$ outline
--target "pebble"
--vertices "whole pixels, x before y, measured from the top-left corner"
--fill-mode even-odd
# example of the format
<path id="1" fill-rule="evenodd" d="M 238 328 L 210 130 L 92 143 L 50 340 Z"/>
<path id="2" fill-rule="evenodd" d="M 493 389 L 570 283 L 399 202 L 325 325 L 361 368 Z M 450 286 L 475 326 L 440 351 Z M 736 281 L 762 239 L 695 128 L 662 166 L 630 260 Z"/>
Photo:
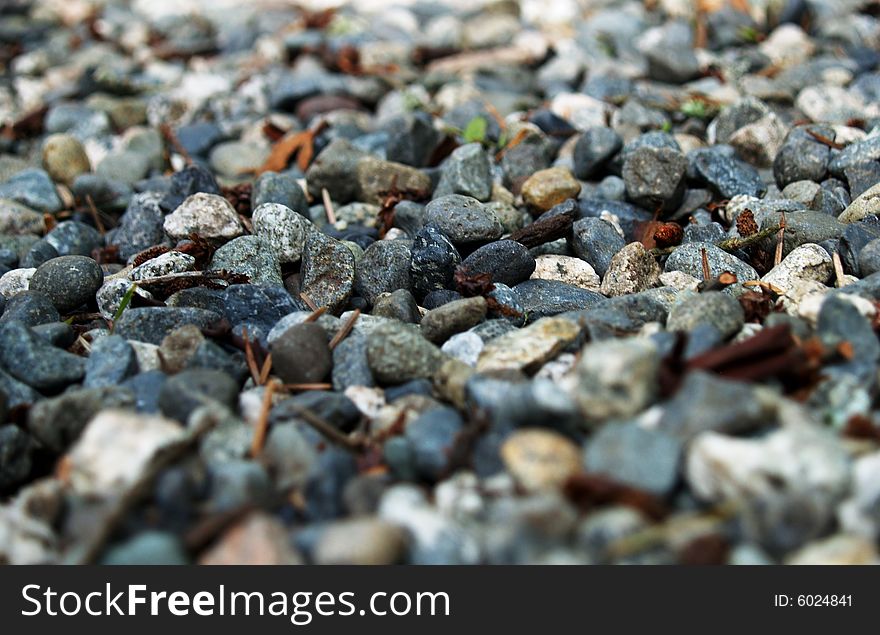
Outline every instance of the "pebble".
<path id="1" fill-rule="evenodd" d="M 61 210 L 64 206 L 48 173 L 41 169 L 31 168 L 20 171 L 4 183 L 0 183 L 0 199 L 10 199 L 40 213 L 55 213 Z"/>
<path id="2" fill-rule="evenodd" d="M 535 269 L 529 279 L 557 280 L 567 284 L 598 292 L 601 284 L 600 278 L 591 265 L 583 260 L 574 257 L 548 254 L 535 257 Z"/>
<path id="3" fill-rule="evenodd" d="M 625 246 L 626 242 L 611 223 L 598 218 L 584 218 L 574 222 L 572 229 L 571 245 L 575 254 L 590 265 L 601 278 L 607 271 L 613 256 Z"/>
<path id="4" fill-rule="evenodd" d="M 522 429 L 511 434 L 501 447 L 500 453 L 506 469 L 526 491 L 537 491 L 561 488 L 569 478 L 581 471 L 581 458 L 576 445 L 568 439 L 553 431 L 541 429 Z"/>
<path id="5" fill-rule="evenodd" d="M 92 344 L 91 350 L 85 368 L 85 376 L 83 382 L 83 388 L 93 388 L 115 386 L 120 385 L 124 380 L 138 373 L 137 358 L 133 349 L 123 337 L 116 335 L 109 335 L 100 338 Z"/>
<path id="6" fill-rule="evenodd" d="M 762 544 L 773 549 L 789 549 L 805 541 L 819 537 L 828 525 L 849 481 L 849 467 L 847 458 L 841 447 L 831 441 L 826 432 L 805 424 L 775 431 L 760 439 L 739 439 L 705 431 L 691 442 L 685 460 L 685 476 L 690 487 L 700 499 L 716 503 L 725 502 L 745 505 L 745 533 Z"/>
<path id="7" fill-rule="evenodd" d="M 165 276 L 171 274 L 188 272 L 195 268 L 195 258 L 183 252 L 173 250 L 164 253 L 154 258 L 150 259 L 135 267 L 128 274 L 128 279 L 136 282 L 152 278 Z"/>
<path id="8" fill-rule="evenodd" d="M 234 411 L 238 400 L 239 386 L 230 376 L 221 371 L 205 369 L 188 369 L 170 377 L 163 383 L 159 391 L 157 403 L 162 415 L 183 423 L 187 423 L 192 413 L 202 406 L 216 402 Z"/>
<path id="9" fill-rule="evenodd" d="M 92 301 L 98 289 L 102 286 L 104 279 L 103 273 L 99 265 L 92 259 L 84 256 L 61 256 L 48 261 L 37 268 L 30 280 L 29 289 L 44 294 L 61 313 L 66 313 Z"/>
<path id="10" fill-rule="evenodd" d="M 627 245 L 612 257 L 611 261 L 602 281 L 600 290 L 602 294 L 610 297 L 626 295 L 639 292 L 658 285 L 661 271 L 653 255 L 648 252 L 640 242 L 634 242 Z"/>
<path id="11" fill-rule="evenodd" d="M 478 296 L 450 302 L 430 311 L 423 317 L 420 325 L 423 336 L 428 340 L 436 344 L 441 344 L 457 333 L 465 331 L 474 326 L 485 318 L 487 310 L 487 303 L 484 297 Z"/>
<path id="12" fill-rule="evenodd" d="M 679 468 L 683 454 L 683 443 L 673 436 L 654 430 L 647 429 L 634 422 L 606 424 L 593 436 L 584 453 L 584 466 L 588 472 L 604 475 L 619 483 L 662 497 L 668 496 L 674 489 L 679 479 Z"/>
<path id="13" fill-rule="evenodd" d="M 844 223 L 852 223 L 861 220 L 870 215 L 877 215 L 880 211 L 880 182 L 869 188 L 862 193 L 850 203 L 837 219 Z"/>
<path id="14" fill-rule="evenodd" d="M 692 164 L 698 178 L 705 183 L 722 198 L 729 199 L 737 195 L 744 195 L 760 197 L 766 193 L 767 188 L 756 169 L 745 162 L 723 155 L 717 152 L 707 152 L 697 151 Z"/>
<path id="15" fill-rule="evenodd" d="M 41 234 L 44 230 L 44 220 L 42 215 L 22 204 L 7 198 L 0 198 L 0 234 L 10 234 L 14 235 L 27 234 Z"/>
<path id="16" fill-rule="evenodd" d="M 42 160 L 45 170 L 54 181 L 70 186 L 76 177 L 91 170 L 91 165 L 85 150 L 79 140 L 68 134 L 60 133 L 48 136 L 43 143 L 42 152 Z"/>
<path id="17" fill-rule="evenodd" d="M 666 212 L 676 209 L 682 199 L 684 192 L 684 178 L 688 163 L 682 152 L 670 148 L 643 146 L 626 153 L 623 165 L 622 177 L 626 186 L 627 197 L 635 203 L 646 209 L 653 209 L 660 205 Z"/>
<path id="18" fill-rule="evenodd" d="M 502 235 L 503 229 L 494 212 L 474 198 L 456 194 L 452 194 L 433 199 L 425 208 L 427 223 L 432 224 L 454 244 L 459 245 L 498 239 Z"/>
<path id="19" fill-rule="evenodd" d="M 555 315 L 565 312 L 591 308 L 602 302 L 605 298 L 598 293 L 562 282 L 554 280 L 531 279 L 516 285 L 513 290 L 514 299 L 521 309 L 526 322 L 533 322 L 543 317 Z"/>
<path id="20" fill-rule="evenodd" d="M 574 322 L 561 318 L 543 318 L 524 328 L 512 331 L 489 340 L 478 358 L 476 369 L 481 372 L 512 369 L 534 372 L 578 337 L 580 330 Z"/>
<path id="21" fill-rule="evenodd" d="M 568 169 L 555 167 L 537 171 L 522 184 L 521 192 L 524 202 L 530 207 L 540 212 L 546 211 L 570 198 L 576 198 L 581 189 L 580 184 Z"/>
<path id="22" fill-rule="evenodd" d="M 221 319 L 220 315 L 212 311 L 198 308 L 166 306 L 167 307 L 145 307 L 127 308 L 116 322 L 114 332 L 128 339 L 151 344 L 159 345 L 170 332 L 184 325 L 191 324 L 195 325 L 202 329 L 209 329 Z"/>
<path id="23" fill-rule="evenodd" d="M 13 269 L 0 276 L 0 295 L 7 299 L 11 299 L 23 292 L 28 291 L 30 282 L 37 268 L 22 268 L 18 269 Z"/>
<path id="24" fill-rule="evenodd" d="M 45 240 L 56 250 L 59 256 L 75 255 L 84 256 L 89 256 L 103 245 L 103 237 L 95 228 L 77 221 L 65 221 L 60 223 L 45 236 Z"/>
<path id="25" fill-rule="evenodd" d="M 9 321 L 0 325 L 0 362 L 7 372 L 17 379 L 39 391 L 56 392 L 81 379 L 85 372 L 85 359 L 52 346 L 40 338 L 21 322 Z"/>
<path id="26" fill-rule="evenodd" d="M 734 273 L 740 283 L 760 278 L 753 267 L 711 243 L 702 243 L 696 242 L 683 245 L 675 249 L 666 260 L 665 272 L 680 271 L 702 280 L 703 276 L 702 263 L 702 249 L 706 251 L 711 276 L 716 277 L 725 272 Z"/>
<path id="27" fill-rule="evenodd" d="M 761 278 L 762 281 L 779 288 L 784 291 L 790 288 L 795 280 L 814 280 L 821 283 L 825 283 L 829 281 L 833 273 L 832 258 L 825 249 L 816 244 L 806 243 L 793 250 L 776 266 Z"/>
<path id="28" fill-rule="evenodd" d="M 447 407 L 429 409 L 405 426 L 405 437 L 409 443 L 412 459 L 416 473 L 420 478 L 430 481 L 437 481 L 445 474 L 451 456 L 454 444 L 464 425 L 462 418 L 455 409 Z"/>
<path id="29" fill-rule="evenodd" d="M 282 205 L 302 215 L 306 215 L 308 211 L 308 201 L 302 188 L 294 177 L 290 174 L 270 172 L 264 172 L 254 181 L 251 196 L 251 207 L 254 212 L 261 206 L 268 203 Z"/>
<path id="30" fill-rule="evenodd" d="M 657 381 L 660 359 L 656 348 L 649 340 L 631 339 L 594 342 L 584 348 L 580 361 L 577 366 L 577 380 L 575 394 L 580 410 L 586 421 L 593 423 L 605 421 L 612 418 L 623 418 L 633 416 L 650 406 L 657 399 Z"/>
<path id="31" fill-rule="evenodd" d="M 773 423 L 775 416 L 772 404 L 760 399 L 753 387 L 745 383 L 729 380 L 705 372 L 695 371 L 688 374 L 676 395 L 667 402 L 658 425 L 658 429 L 686 441 L 693 439 L 696 435 L 708 431 L 731 435 L 746 434 Z M 722 403 L 727 406 L 722 409 L 717 406 Z"/>
<path id="32" fill-rule="evenodd" d="M 380 294 L 374 305 L 372 311 L 372 315 L 374 316 L 398 320 L 405 323 L 418 324 L 421 320 L 421 315 L 416 301 L 413 295 L 405 289 L 399 289 L 393 292 Z"/>
<path id="33" fill-rule="evenodd" d="M 281 269 L 277 253 L 265 239 L 259 236 L 247 235 L 232 239 L 214 252 L 209 268 L 216 271 L 221 270 L 243 275 L 247 277 L 249 281 L 256 284 L 282 285 Z"/>
<path id="34" fill-rule="evenodd" d="M 301 289 L 317 306 L 327 306 L 329 313 L 337 314 L 343 310 L 351 296 L 356 276 L 355 257 L 344 244 L 319 232 L 311 232 L 305 240 L 300 271 Z"/>
<path id="35" fill-rule="evenodd" d="M 316 564 L 339 565 L 388 565 L 399 564 L 407 551 L 407 536 L 401 528 L 385 521 L 371 518 L 355 518 L 334 523 L 323 531 L 315 548 L 313 559 Z"/>
<path id="36" fill-rule="evenodd" d="M 165 217 L 163 226 L 166 233 L 173 239 L 177 240 L 188 238 L 192 233 L 206 239 L 229 239 L 237 237 L 243 233 L 242 225 L 235 211 L 225 198 L 220 196 L 201 192 L 192 195 L 185 199 L 172 213 Z"/>
<path id="37" fill-rule="evenodd" d="M 412 379 L 432 377 L 444 360 L 444 356 L 437 347 L 425 339 L 417 327 L 394 322 L 387 322 L 379 325 L 373 329 L 367 338 L 367 361 L 372 374 L 379 383 L 387 385 L 399 384 Z"/>
<path id="38" fill-rule="evenodd" d="M 296 263 L 301 259 L 307 237 L 314 231 L 314 227 L 309 220 L 289 207 L 278 203 L 264 203 L 254 209 L 252 217 L 253 226 L 255 235 L 264 239 L 275 251 L 281 264 Z"/>
<path id="39" fill-rule="evenodd" d="M 793 127 L 786 137 L 773 162 L 773 172 L 777 184 L 781 189 L 790 183 L 803 180 L 819 182 L 825 177 L 831 156 L 831 149 L 809 134 L 809 130 L 827 138 L 834 138 L 834 131 L 826 126 Z"/>
<path id="40" fill-rule="evenodd" d="M 477 143 L 469 143 L 455 149 L 442 165 L 440 179 L 433 193 L 435 199 L 450 194 L 458 194 L 474 198 L 482 202 L 488 201 L 492 193 L 492 179 L 489 158 L 481 144 Z"/>
<path id="41" fill-rule="evenodd" d="M 598 175 L 605 167 L 608 161 L 622 148 L 623 142 L 620 136 L 613 129 L 605 127 L 588 128 L 578 139 L 573 151 L 574 174 L 578 179 L 586 180 Z"/>
<path id="42" fill-rule="evenodd" d="M 413 289 L 418 297 L 423 297 L 433 291 L 451 288 L 456 267 L 461 263 L 461 257 L 455 247 L 443 233 L 435 225 L 425 225 L 415 234 L 411 250 L 411 258 L 410 271 Z"/>
<path id="43" fill-rule="evenodd" d="M 461 262 L 461 266 L 469 276 L 480 274 L 490 274 L 492 282 L 513 286 L 528 279 L 535 270 L 536 263 L 535 259 L 524 245 L 512 240 L 498 240 L 477 249 Z"/>
<path id="44" fill-rule="evenodd" d="M 666 326 L 669 331 L 690 331 L 699 324 L 705 323 L 713 325 L 725 337 L 730 337 L 739 331 L 744 323 L 744 313 L 742 307 L 736 299 L 726 293 L 714 291 L 710 291 L 683 298 L 671 308 Z"/>
<path id="45" fill-rule="evenodd" d="M 353 176 L 357 184 L 357 189 L 359 200 L 370 204 L 381 205 L 388 193 L 394 188 L 407 194 L 409 199 L 422 200 L 428 198 L 432 190 L 431 178 L 420 170 L 403 164 L 390 161 L 384 161 L 370 156 L 359 160 L 356 165 L 353 175 L 349 173 L 349 179 Z"/>
<path id="46" fill-rule="evenodd" d="M 400 289 L 410 289 L 412 285 L 411 272 L 411 254 L 412 242 L 403 240 L 376 241 L 366 249 L 363 256 L 358 263 L 354 287 L 356 293 L 371 303 L 375 303 L 381 293 L 390 292 Z"/>

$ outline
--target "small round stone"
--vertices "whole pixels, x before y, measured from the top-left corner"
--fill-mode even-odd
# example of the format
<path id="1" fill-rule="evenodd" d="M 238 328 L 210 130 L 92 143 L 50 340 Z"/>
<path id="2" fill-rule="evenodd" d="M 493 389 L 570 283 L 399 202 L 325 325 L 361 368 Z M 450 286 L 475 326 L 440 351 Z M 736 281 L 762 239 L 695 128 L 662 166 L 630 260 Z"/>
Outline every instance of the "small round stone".
<path id="1" fill-rule="evenodd" d="M 507 469 L 522 486 L 528 490 L 539 490 L 559 488 L 572 476 L 581 470 L 581 455 L 576 445 L 565 437 L 553 431 L 540 429 L 525 429 L 513 433 L 504 443 L 501 448 L 501 456 Z"/>
<path id="2" fill-rule="evenodd" d="M 70 135 L 61 133 L 48 136 L 43 144 L 42 155 L 43 166 L 54 181 L 67 185 L 71 185 L 76 177 L 91 170 L 89 159 L 80 141 Z"/>
<path id="3" fill-rule="evenodd" d="M 332 367 L 332 356 L 328 346 L 327 334 L 323 327 L 311 322 L 294 325 L 274 342 L 271 348 L 274 372 L 286 383 L 313 383 L 323 381 L 328 375 Z"/>
<path id="4" fill-rule="evenodd" d="M 41 292 L 46 295 L 61 314 L 70 311 L 93 300 L 96 293 L 103 283 L 103 273 L 100 266 L 93 259 L 83 256 L 62 256 L 48 261 L 37 268 L 30 282 L 30 289 Z"/>
<path id="5" fill-rule="evenodd" d="M 570 198 L 575 198 L 580 193 L 581 185 L 567 168 L 556 168 L 550 168 L 536 172 L 523 183 L 521 192 L 524 202 L 533 209 L 543 212 L 548 210 Z"/>

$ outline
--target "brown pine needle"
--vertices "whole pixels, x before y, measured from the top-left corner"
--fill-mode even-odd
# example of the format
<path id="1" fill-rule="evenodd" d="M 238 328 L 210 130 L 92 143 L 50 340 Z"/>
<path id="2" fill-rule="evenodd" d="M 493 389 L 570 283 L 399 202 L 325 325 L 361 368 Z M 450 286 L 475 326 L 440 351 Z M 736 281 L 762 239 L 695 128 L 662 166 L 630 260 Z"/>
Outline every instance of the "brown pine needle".
<path id="1" fill-rule="evenodd" d="M 312 311 L 318 311 L 318 308 L 307 294 L 302 292 L 298 295 Z"/>
<path id="2" fill-rule="evenodd" d="M 322 306 L 314 309 L 313 313 L 306 317 L 304 321 L 306 323 L 315 321 L 326 312 L 327 308 L 326 306 Z"/>
<path id="3" fill-rule="evenodd" d="M 329 440 L 351 451 L 360 451 L 362 448 L 362 443 L 346 435 L 311 410 L 297 404 L 290 404 L 299 417 Z"/>
<path id="4" fill-rule="evenodd" d="M 87 194 L 85 198 L 90 212 L 95 223 L 96 228 L 102 236 L 107 232 L 100 218 L 100 215 L 90 194 Z"/>
<path id="5" fill-rule="evenodd" d="M 332 351 L 351 331 L 360 314 L 360 309 L 355 309 L 353 313 L 339 331 L 334 335 L 329 344 L 329 349 Z"/>
<path id="6" fill-rule="evenodd" d="M 176 152 L 182 156 L 187 166 L 193 165 L 193 160 L 187 151 L 183 146 L 176 134 L 170 125 L 166 123 L 160 124 L 160 132 L 167 142 L 174 150 Z"/>
<path id="7" fill-rule="evenodd" d="M 335 214 L 334 208 L 329 193 L 326 188 L 322 188 L 322 197 L 323 203 L 328 221 L 331 225 L 335 225 L 337 221 Z"/>
<path id="8" fill-rule="evenodd" d="M 259 385 L 265 385 L 267 381 L 271 371 L 272 367 L 272 357 L 271 353 L 267 354 L 259 374 Z"/>
<path id="9" fill-rule="evenodd" d="M 294 383 L 292 384 L 282 384 L 279 389 L 293 392 L 300 391 L 298 392 L 317 390 L 332 390 L 332 384 L 328 383 Z"/>
<path id="10" fill-rule="evenodd" d="M 705 248 L 701 248 L 701 257 L 703 277 L 704 280 L 709 280 L 711 277 L 711 273 L 709 264 L 707 251 Z"/>
<path id="11" fill-rule="evenodd" d="M 786 224 L 784 211 L 781 216 L 781 217 L 777 239 L 774 261 L 774 266 L 779 265 L 782 260 L 784 241 L 784 235 Z"/>
<path id="12" fill-rule="evenodd" d="M 835 251 L 832 255 L 832 259 L 835 276 L 835 286 L 839 288 L 840 287 L 844 286 L 844 273 L 841 258 L 838 252 Z"/>
<path id="13" fill-rule="evenodd" d="M 276 382 L 270 382 L 265 388 L 260 413 L 256 423 L 250 451 L 252 457 L 256 457 L 260 455 L 264 446 L 268 430 L 269 416 L 272 404 L 272 398 L 275 391 Z"/>
<path id="14" fill-rule="evenodd" d="M 247 365 L 254 383 L 256 385 L 260 385 L 260 373 L 248 333 L 247 327 L 243 327 L 242 332 L 242 337 L 244 344 L 245 354 Z"/>

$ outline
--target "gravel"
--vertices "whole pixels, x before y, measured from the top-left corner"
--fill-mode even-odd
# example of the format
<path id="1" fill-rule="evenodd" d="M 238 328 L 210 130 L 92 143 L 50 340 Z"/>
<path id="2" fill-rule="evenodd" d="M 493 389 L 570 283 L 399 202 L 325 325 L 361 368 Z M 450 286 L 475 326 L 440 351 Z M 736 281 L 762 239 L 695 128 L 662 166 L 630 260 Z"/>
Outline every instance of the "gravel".
<path id="1" fill-rule="evenodd" d="M 880 90 L 871 43 L 879 18 L 859 3 L 614 2 L 586 11 L 583 3 L 407 2 L 380 10 L 349 2 L 325 14 L 278 2 L 77 2 L 61 11 L 55 0 L 18 0 L 0 14 L 4 83 L 0 88 L 0 533 L 0 561 L 14 563 L 98 562 L 379 564 L 678 563 L 692 558 L 694 531 L 727 541 L 726 563 L 866 563 L 878 561 L 877 473 L 880 265 Z M 21 541 L 22 521 L 41 539 Z"/>

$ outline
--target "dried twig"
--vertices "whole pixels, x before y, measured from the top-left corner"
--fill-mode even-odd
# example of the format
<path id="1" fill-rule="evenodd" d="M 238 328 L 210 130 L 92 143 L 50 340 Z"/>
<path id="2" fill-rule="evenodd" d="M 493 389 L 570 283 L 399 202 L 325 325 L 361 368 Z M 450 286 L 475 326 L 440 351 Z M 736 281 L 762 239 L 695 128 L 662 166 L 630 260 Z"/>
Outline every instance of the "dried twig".
<path id="1" fill-rule="evenodd" d="M 106 231 L 105 227 L 103 223 L 100 218 L 100 215 L 90 194 L 87 194 L 85 198 L 90 212 L 95 223 L 96 228 L 101 235 L 105 235 Z"/>
<path id="2" fill-rule="evenodd" d="M 302 292 L 298 295 L 312 311 L 319 311 L 317 306 L 306 293 Z"/>
<path id="3" fill-rule="evenodd" d="M 709 263 L 708 258 L 707 250 L 705 248 L 701 248 L 701 255 L 702 273 L 704 281 L 707 281 L 711 279 L 711 272 Z"/>
<path id="4" fill-rule="evenodd" d="M 841 260 L 840 254 L 836 250 L 832 255 L 832 261 L 835 274 L 835 286 L 839 288 L 840 287 L 844 286 L 844 273 Z"/>
<path id="5" fill-rule="evenodd" d="M 269 416 L 272 404 L 272 398 L 275 391 L 276 382 L 270 382 L 265 388 L 260 413 L 256 423 L 250 451 L 251 457 L 256 457 L 260 455 L 264 446 L 268 430 Z"/>
<path id="6" fill-rule="evenodd" d="M 360 314 L 360 309 L 355 309 L 353 313 L 339 331 L 334 335 L 329 344 L 329 349 L 332 351 L 351 331 Z"/>
<path id="7" fill-rule="evenodd" d="M 193 160 L 192 158 L 182 144 L 170 124 L 164 123 L 160 125 L 160 132 L 168 143 L 178 154 L 182 156 L 187 166 L 193 165 Z"/>
<path id="8" fill-rule="evenodd" d="M 786 223 L 785 218 L 785 214 L 783 211 L 782 214 L 777 235 L 776 244 L 776 248 L 774 258 L 774 266 L 778 265 L 782 261 L 784 241 L 784 235 Z"/>
<path id="9" fill-rule="evenodd" d="M 323 203 L 328 221 L 331 225 L 335 225 L 337 221 L 335 214 L 334 208 L 328 190 L 323 187 L 321 192 Z"/>
<path id="10" fill-rule="evenodd" d="M 255 385 L 259 385 L 260 372 L 258 367 L 249 336 L 247 327 L 246 326 L 242 328 L 242 339 L 243 339 L 245 355 L 248 368 L 251 374 L 252 379 Z"/>
<path id="11" fill-rule="evenodd" d="M 319 318 L 326 312 L 327 308 L 326 306 L 322 306 L 314 309 L 312 314 L 311 314 L 305 318 L 304 323 L 313 322 Z M 307 303 L 311 303 L 308 300 Z M 310 306 L 314 306 L 312 303 Z"/>
<path id="12" fill-rule="evenodd" d="M 265 385 L 267 381 L 271 371 L 272 367 L 272 357 L 271 353 L 268 353 L 265 358 L 262 367 L 260 371 L 258 385 Z"/>
<path id="13" fill-rule="evenodd" d="M 326 421 L 310 409 L 295 403 L 290 403 L 289 405 L 301 419 L 311 426 L 329 440 L 345 448 L 354 452 L 359 452 L 363 450 L 363 441 L 354 439 L 344 434 L 334 426 Z"/>
<path id="14" fill-rule="evenodd" d="M 329 383 L 292 383 L 290 384 L 283 384 L 279 386 L 277 390 L 282 390 L 290 392 L 298 392 L 320 390 L 331 390 L 333 386 Z"/>

